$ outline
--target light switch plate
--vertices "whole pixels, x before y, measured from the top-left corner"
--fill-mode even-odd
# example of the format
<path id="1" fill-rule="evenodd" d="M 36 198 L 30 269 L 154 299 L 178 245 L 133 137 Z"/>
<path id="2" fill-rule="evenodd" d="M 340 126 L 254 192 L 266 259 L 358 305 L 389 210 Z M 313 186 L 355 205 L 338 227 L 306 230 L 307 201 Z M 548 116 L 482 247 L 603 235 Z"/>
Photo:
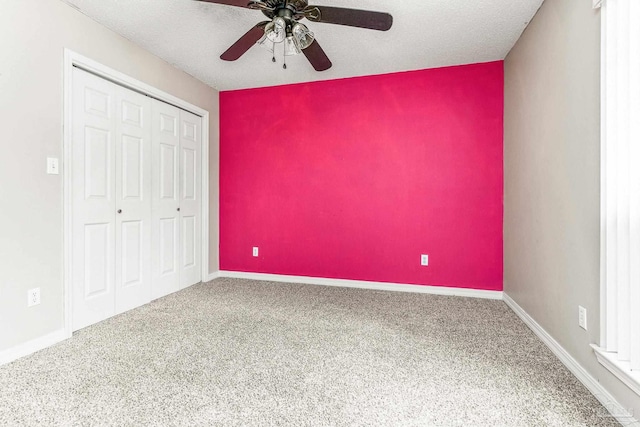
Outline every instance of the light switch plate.
<path id="1" fill-rule="evenodd" d="M 584 329 L 587 330 L 587 311 L 585 307 L 579 306 L 579 326 Z"/>
<path id="2" fill-rule="evenodd" d="M 55 175 L 59 174 L 59 160 L 58 158 L 48 157 L 47 160 L 47 174 L 53 174 Z"/>

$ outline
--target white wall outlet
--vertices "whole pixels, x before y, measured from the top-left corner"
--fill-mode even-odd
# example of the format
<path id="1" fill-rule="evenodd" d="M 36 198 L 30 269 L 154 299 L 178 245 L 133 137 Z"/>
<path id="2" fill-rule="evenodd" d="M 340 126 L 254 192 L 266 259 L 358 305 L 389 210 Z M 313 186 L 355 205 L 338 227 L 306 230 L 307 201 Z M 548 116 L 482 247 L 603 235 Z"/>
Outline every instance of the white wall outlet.
<path id="1" fill-rule="evenodd" d="M 253 247 L 252 251 L 253 257 L 258 257 L 259 253 L 259 248 L 257 247 Z"/>
<path id="2" fill-rule="evenodd" d="M 585 307 L 579 306 L 579 326 L 586 330 L 587 330 L 587 311 Z"/>
<path id="3" fill-rule="evenodd" d="M 422 254 L 421 257 L 421 266 L 428 266 L 429 259 L 427 254 Z"/>
<path id="4" fill-rule="evenodd" d="M 52 174 L 56 175 L 59 174 L 59 159 L 57 158 L 48 157 L 47 160 L 47 174 Z"/>
<path id="5" fill-rule="evenodd" d="M 34 306 L 40 304 L 40 288 L 36 288 L 28 290 L 28 307 Z"/>

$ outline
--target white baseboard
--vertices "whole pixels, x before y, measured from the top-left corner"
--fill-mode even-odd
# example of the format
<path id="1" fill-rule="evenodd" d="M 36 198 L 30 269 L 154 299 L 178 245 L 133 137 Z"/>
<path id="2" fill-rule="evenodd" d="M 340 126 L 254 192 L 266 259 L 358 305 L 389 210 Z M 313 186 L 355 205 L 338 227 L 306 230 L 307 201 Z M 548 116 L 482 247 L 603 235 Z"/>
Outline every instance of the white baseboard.
<path id="1" fill-rule="evenodd" d="M 0 352 L 0 366 L 16 360 L 58 343 L 71 337 L 63 328 L 58 330 L 48 334 Z"/>
<path id="2" fill-rule="evenodd" d="M 569 370 L 602 404 L 623 426 L 633 426 L 638 425 L 638 421 L 588 372 L 548 333 L 521 307 L 507 294 L 503 292 L 503 300 L 516 314 L 541 340 L 558 358 Z"/>
<path id="3" fill-rule="evenodd" d="M 473 289 L 407 284 L 366 281 L 299 276 L 272 274 L 229 271 L 222 270 L 216 273 L 218 277 L 238 278 L 251 280 L 274 281 L 279 282 L 344 287 L 357 288 L 376 290 L 422 293 L 441 295 L 467 297 L 502 300 L 502 291 L 479 290 Z"/>
<path id="4" fill-rule="evenodd" d="M 216 279 L 220 277 L 220 273 L 218 270 L 217 272 L 209 273 L 209 275 L 202 281 L 204 282 L 208 282 Z"/>

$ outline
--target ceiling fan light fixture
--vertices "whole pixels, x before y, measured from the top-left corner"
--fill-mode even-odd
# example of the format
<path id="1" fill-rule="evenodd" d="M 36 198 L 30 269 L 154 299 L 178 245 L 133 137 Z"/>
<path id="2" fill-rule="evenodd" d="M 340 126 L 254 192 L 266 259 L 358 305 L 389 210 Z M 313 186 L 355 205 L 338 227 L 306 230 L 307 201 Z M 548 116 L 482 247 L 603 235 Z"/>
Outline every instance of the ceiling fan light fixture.
<path id="1" fill-rule="evenodd" d="M 311 22 L 333 24 L 382 31 L 388 31 L 393 26 L 393 17 L 388 13 L 357 9 L 326 6 L 316 6 L 308 4 L 309 0 L 198 0 L 198 1 L 258 10 L 271 20 L 258 23 L 243 35 L 219 57 L 224 61 L 234 61 L 238 59 L 244 54 L 256 43 L 273 52 L 272 61 L 276 62 L 275 56 L 276 44 L 283 43 L 282 49 L 278 49 L 278 53 L 282 50 L 285 61 L 287 55 L 303 54 L 316 71 L 326 71 L 333 65 L 311 31 L 304 25 L 297 22 L 302 19 L 307 19 Z M 286 60 L 282 67 L 287 69 Z"/>
<path id="2" fill-rule="evenodd" d="M 274 43 L 272 42 L 268 39 L 266 34 L 264 34 L 258 42 L 256 42 L 258 45 L 266 49 L 271 52 L 274 52 Z"/>
<path id="3" fill-rule="evenodd" d="M 293 56 L 301 53 L 302 52 L 297 45 L 295 41 L 295 39 L 292 35 L 288 35 L 284 43 L 284 55 L 287 56 Z"/>
<path id="4" fill-rule="evenodd" d="M 275 17 L 272 21 L 265 26 L 265 34 L 268 39 L 274 43 L 280 43 L 284 41 L 286 37 L 286 21 L 281 17 Z"/>
<path id="5" fill-rule="evenodd" d="M 295 43 L 294 37 L 290 35 L 286 37 L 283 41 L 283 45 L 278 44 L 280 43 L 274 43 L 269 40 L 266 34 L 256 43 L 275 55 L 276 50 L 278 54 L 282 53 L 286 56 L 293 56 L 302 53 Z M 276 48 L 276 44 L 280 47 Z"/>
<path id="6" fill-rule="evenodd" d="M 304 25 L 299 23 L 295 23 L 292 28 L 292 35 L 293 41 L 300 52 L 310 46 L 313 42 L 315 38 L 313 33 Z"/>

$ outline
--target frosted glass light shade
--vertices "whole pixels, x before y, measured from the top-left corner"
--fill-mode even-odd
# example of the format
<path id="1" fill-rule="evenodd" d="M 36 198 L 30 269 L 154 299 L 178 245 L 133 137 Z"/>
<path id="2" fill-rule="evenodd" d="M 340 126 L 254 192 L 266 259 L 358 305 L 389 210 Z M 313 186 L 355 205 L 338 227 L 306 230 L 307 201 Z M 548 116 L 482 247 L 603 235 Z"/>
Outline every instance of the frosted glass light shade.
<path id="1" fill-rule="evenodd" d="M 314 39 L 314 35 L 304 24 L 296 23 L 292 29 L 292 37 L 295 44 L 299 51 L 301 51 L 309 46 L 313 43 Z"/>
<path id="2" fill-rule="evenodd" d="M 257 44 L 271 52 L 274 52 L 274 43 L 272 42 L 268 39 L 266 34 L 262 36 L 262 37 L 257 43 Z"/>
<path id="3" fill-rule="evenodd" d="M 285 20 L 281 17 L 275 17 L 272 21 L 265 26 L 265 34 L 270 41 L 275 43 L 279 43 L 284 41 L 286 37 L 286 24 Z"/>
<path id="4" fill-rule="evenodd" d="M 301 50 L 300 50 L 295 42 L 295 38 L 290 35 L 285 39 L 284 44 L 284 55 L 287 56 L 291 56 L 296 55 L 301 53 Z"/>
<path id="5" fill-rule="evenodd" d="M 301 50 L 297 48 L 297 47 L 292 36 L 289 36 L 284 39 L 284 45 L 277 43 L 275 44 L 268 39 L 265 34 L 257 43 L 257 44 L 271 52 L 278 55 L 284 53 L 285 56 L 291 56 L 296 55 L 301 53 Z"/>

